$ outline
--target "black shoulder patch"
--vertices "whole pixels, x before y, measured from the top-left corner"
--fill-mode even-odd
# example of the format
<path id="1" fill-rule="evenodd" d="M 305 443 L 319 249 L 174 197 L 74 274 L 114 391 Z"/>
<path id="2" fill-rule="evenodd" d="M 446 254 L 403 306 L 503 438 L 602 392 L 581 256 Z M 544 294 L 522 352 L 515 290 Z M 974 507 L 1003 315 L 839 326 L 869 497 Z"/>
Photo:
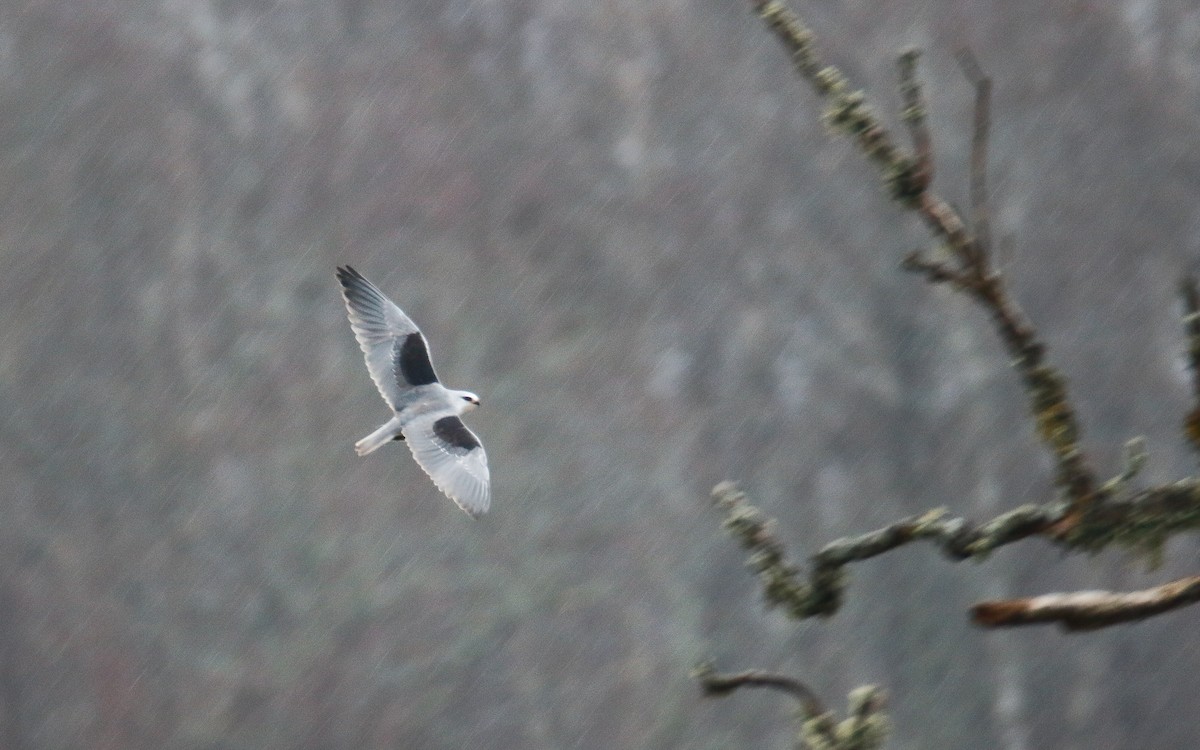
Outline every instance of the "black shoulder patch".
<path id="1" fill-rule="evenodd" d="M 428 352 L 422 335 L 418 332 L 414 332 L 402 339 L 395 342 L 394 358 L 400 380 L 400 386 L 418 386 L 439 382 L 430 361 Z"/>
<path id="2" fill-rule="evenodd" d="M 436 420 L 433 425 L 433 431 L 435 436 L 450 447 L 464 452 L 468 452 L 480 446 L 480 443 L 457 416 L 449 416 Z"/>

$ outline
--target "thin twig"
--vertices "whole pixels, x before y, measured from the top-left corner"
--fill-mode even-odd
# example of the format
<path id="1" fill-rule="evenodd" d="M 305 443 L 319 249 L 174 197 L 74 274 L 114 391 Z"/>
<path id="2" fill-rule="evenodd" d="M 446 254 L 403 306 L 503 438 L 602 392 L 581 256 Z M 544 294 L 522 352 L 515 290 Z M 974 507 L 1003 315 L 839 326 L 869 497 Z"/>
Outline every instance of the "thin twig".
<path id="1" fill-rule="evenodd" d="M 1200 453 L 1200 292 L 1195 276 L 1188 275 L 1180 282 L 1180 292 L 1184 306 L 1184 315 L 1183 319 L 1187 340 L 1188 366 L 1191 373 L 1195 404 L 1188 414 L 1183 425 L 1186 438 L 1194 450 Z"/>
<path id="2" fill-rule="evenodd" d="M 970 285 L 971 281 L 959 271 L 947 263 L 931 259 L 918 250 L 907 255 L 902 261 L 901 266 L 903 270 L 922 274 L 931 283 L 946 283 L 960 290 L 964 290 Z"/>
<path id="3" fill-rule="evenodd" d="M 758 670 L 750 670 L 734 674 L 723 674 L 712 671 L 710 667 L 703 667 L 695 673 L 705 694 L 711 696 L 722 696 L 743 687 L 760 687 L 773 689 L 792 695 L 800 704 L 806 720 L 829 712 L 814 691 L 801 681 L 787 676 Z"/>
<path id="4" fill-rule="evenodd" d="M 1200 576 L 1194 576 L 1142 591 L 1128 592 L 1091 591 L 1047 594 L 1031 598 L 985 602 L 972 606 L 972 617 L 975 623 L 984 627 L 1009 627 L 1039 624 L 1058 624 L 1067 631 L 1091 630 L 1141 620 L 1169 611 L 1200 602 Z"/>
<path id="5" fill-rule="evenodd" d="M 932 181 L 934 172 L 932 142 L 927 117 L 927 108 L 920 83 L 916 73 L 916 64 L 920 54 L 919 49 L 911 48 L 902 52 L 898 59 L 900 90 L 903 103 L 901 118 L 908 126 L 913 143 L 914 156 L 913 187 L 920 192 L 926 190 Z"/>
<path id="6" fill-rule="evenodd" d="M 957 56 L 960 67 L 967 78 L 975 87 L 976 95 L 974 108 L 970 170 L 970 185 L 972 216 L 972 228 L 975 238 L 974 246 L 980 255 L 977 264 L 980 271 L 985 271 L 988 263 L 987 255 L 991 252 L 990 225 L 987 190 L 987 157 L 990 123 L 990 106 L 992 82 L 985 74 L 971 51 L 964 47 Z"/>
<path id="7" fill-rule="evenodd" d="M 1145 467 L 1149 460 L 1144 437 L 1138 436 L 1126 442 L 1122 472 L 1099 487 L 1101 492 L 1112 498 L 1117 498 L 1125 495 L 1130 484 Z"/>

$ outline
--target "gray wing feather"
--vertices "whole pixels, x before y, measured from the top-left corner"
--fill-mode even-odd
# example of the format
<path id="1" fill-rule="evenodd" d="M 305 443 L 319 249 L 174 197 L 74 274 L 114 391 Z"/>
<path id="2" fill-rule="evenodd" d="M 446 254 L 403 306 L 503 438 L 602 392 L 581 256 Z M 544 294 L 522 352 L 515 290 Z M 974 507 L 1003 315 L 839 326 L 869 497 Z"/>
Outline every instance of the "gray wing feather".
<path id="1" fill-rule="evenodd" d="M 478 517 L 487 511 L 490 505 L 490 477 L 486 454 L 477 437 L 451 412 L 423 415 L 405 424 L 403 430 L 406 441 L 416 461 L 431 478 L 436 486 L 464 511 L 473 517 Z"/>
<path id="2" fill-rule="evenodd" d="M 337 268 L 337 275 L 353 332 L 364 354 L 369 373 L 383 398 L 393 410 L 399 409 L 413 386 L 406 384 L 401 370 L 400 353 L 405 351 L 410 362 L 416 358 L 418 368 L 427 373 L 426 382 L 437 382 L 428 357 L 428 344 L 414 322 L 376 287 L 350 266 Z M 402 346 L 412 334 L 416 334 L 422 347 Z"/>

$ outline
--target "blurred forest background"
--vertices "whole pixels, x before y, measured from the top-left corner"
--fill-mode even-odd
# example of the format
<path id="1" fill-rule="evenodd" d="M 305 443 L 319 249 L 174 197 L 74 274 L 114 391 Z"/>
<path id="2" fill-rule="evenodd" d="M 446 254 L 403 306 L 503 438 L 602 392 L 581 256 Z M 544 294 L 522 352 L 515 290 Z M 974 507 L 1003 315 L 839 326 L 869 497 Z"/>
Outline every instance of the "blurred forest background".
<path id="1" fill-rule="evenodd" d="M 5 486 L 0 534 L 0 744 L 3 748 L 786 748 L 791 705 L 772 693 L 705 701 L 687 671 L 706 655 L 725 668 L 764 667 L 800 676 L 836 706 L 852 685 L 875 681 L 891 692 L 895 748 L 1175 748 L 1200 746 L 1200 658 L 1193 609 L 1091 635 L 973 630 L 964 610 L 980 598 L 1074 589 L 1144 587 L 1196 569 L 1195 541 L 1174 541 L 1164 570 L 1150 574 L 1119 554 L 1067 559 L 1037 540 L 1002 550 L 984 565 L 951 565 L 919 545 L 856 567 L 848 607 L 831 620 L 797 626 L 762 610 L 757 586 L 707 498 L 714 482 L 736 478 L 799 554 L 934 505 L 981 518 L 1049 494 L 1052 476 L 1026 417 L 1023 397 L 982 313 L 897 268 L 903 253 L 928 242 L 924 230 L 889 204 L 861 156 L 823 131 L 814 99 L 743 0 L 247 0 L 10 0 L 0 5 L 0 468 Z M 1088 447 L 1111 474 L 1127 437 L 1148 436 L 1153 482 L 1194 470 L 1177 432 L 1188 399 L 1175 285 L 1200 252 L 1200 11 L 1190 0 L 933 2 L 798 3 L 828 55 L 896 119 L 894 56 L 903 45 L 923 46 L 942 194 L 964 203 L 972 90 L 954 64 L 954 49 L 968 43 L 995 80 L 992 162 L 996 235 L 1012 239 L 1002 267 L 1073 384 Z M 444 381 L 480 392 L 485 406 L 468 419 L 488 447 L 495 484 L 493 513 L 474 523 L 439 495 L 401 445 L 360 460 L 351 445 L 387 418 L 348 327 L 332 273 L 337 263 L 353 263 L 422 324 Z"/>

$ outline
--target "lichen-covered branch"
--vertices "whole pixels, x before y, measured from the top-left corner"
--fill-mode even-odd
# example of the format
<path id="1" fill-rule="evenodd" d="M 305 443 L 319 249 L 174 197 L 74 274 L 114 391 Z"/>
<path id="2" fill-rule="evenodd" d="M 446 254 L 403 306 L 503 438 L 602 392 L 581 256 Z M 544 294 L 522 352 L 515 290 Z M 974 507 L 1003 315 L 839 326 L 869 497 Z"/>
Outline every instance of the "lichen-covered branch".
<path id="1" fill-rule="evenodd" d="M 792 619 L 801 620 L 816 616 L 829 617 L 840 609 L 848 579 L 845 568 L 851 563 L 871 558 L 917 540 L 927 540 L 939 545 L 948 556 L 954 559 L 983 556 L 997 547 L 1044 532 L 1063 516 L 1066 507 L 1022 506 L 980 526 L 939 510 L 900 520 L 884 528 L 855 537 L 839 539 L 827 545 L 810 558 L 806 579 L 802 581 L 800 569 L 788 561 L 786 550 L 774 531 L 775 523 L 747 501 L 746 497 L 733 483 L 725 482 L 713 488 L 713 500 L 726 514 L 725 527 L 749 553 L 747 564 L 760 578 L 768 607 L 782 607 Z"/>
<path id="2" fill-rule="evenodd" d="M 711 664 L 704 663 L 693 672 L 706 696 L 724 696 L 744 687 L 770 688 L 793 696 L 800 704 L 798 746 L 815 750 L 875 750 L 882 747 L 888 732 L 888 722 L 883 710 L 886 705 L 886 696 L 878 687 L 869 685 L 859 687 L 849 693 L 846 719 L 839 721 L 833 711 L 828 710 L 812 690 L 802 682 L 787 676 L 756 670 L 730 674 L 717 673 Z"/>
<path id="3" fill-rule="evenodd" d="M 714 503 L 726 513 L 725 527 L 750 554 L 746 564 L 759 575 L 768 607 L 781 607 L 793 620 L 832 616 L 840 609 L 849 578 L 845 567 L 917 541 L 930 541 L 952 560 L 983 559 L 996 548 L 1032 537 L 1042 537 L 1065 548 L 1095 552 L 1113 545 L 1139 553 L 1156 565 L 1164 543 L 1173 533 L 1200 530 L 1200 480 L 1193 479 L 1134 492 L 1098 506 L 1063 534 L 1060 529 L 1073 512 L 1069 504 L 1023 505 L 978 525 L 940 509 L 903 519 L 877 530 L 831 542 L 809 558 L 806 574 L 788 560 L 786 549 L 776 534 L 774 521 L 764 516 L 733 483 L 724 482 L 713 488 Z M 1129 458 L 1130 467 L 1109 484 L 1123 488 L 1143 461 L 1141 453 Z"/>
<path id="4" fill-rule="evenodd" d="M 987 165 L 992 83 L 969 50 L 958 54 L 960 68 L 975 88 L 970 169 L 970 222 L 933 191 L 934 155 L 926 100 L 917 71 L 918 50 L 905 50 L 898 59 L 901 118 L 911 138 L 911 152 L 898 144 L 859 91 L 852 90 L 844 73 L 821 60 L 813 32 L 779 0 L 749 0 L 753 8 L 787 50 L 795 70 L 824 101 L 823 120 L 833 130 L 851 139 L 880 171 L 891 198 L 918 215 L 933 236 L 934 249 L 907 254 L 901 267 L 970 297 L 987 312 L 1026 393 L 1037 437 L 1053 456 L 1059 496 L 1042 505 L 1024 505 L 979 524 L 938 509 L 899 520 L 880 529 L 831 542 L 807 559 L 805 567 L 790 561 L 773 519 L 767 518 L 730 482 L 714 487 L 713 499 L 725 514 L 724 528 L 748 551 L 747 565 L 757 573 L 768 607 L 781 607 L 793 620 L 832 616 L 841 606 L 849 579 L 846 567 L 916 541 L 929 541 L 952 560 L 984 559 L 993 549 L 1036 536 L 1067 550 L 1095 552 L 1115 545 L 1131 550 L 1157 566 L 1167 539 L 1176 533 L 1200 530 L 1200 477 L 1138 490 L 1132 484 L 1148 459 L 1141 439 L 1128 442 L 1123 471 L 1102 484 L 1081 447 L 1082 431 L 1062 373 L 1049 364 L 1044 343 L 1012 297 L 992 260 Z M 1089 630 L 1139 620 L 1200 601 L 1200 575 L 1139 592 L 1075 592 L 979 603 L 970 610 L 974 622 L 986 628 L 1055 623 L 1068 630 Z M 870 687 L 852 693 L 849 717 L 838 723 L 807 686 L 791 678 L 758 671 L 721 675 L 707 667 L 696 673 L 707 695 L 726 695 L 742 687 L 765 687 L 789 693 L 801 703 L 801 743 L 808 748 L 877 748 L 885 736 L 879 693 Z M 1195 401 L 1183 429 L 1193 448 L 1200 454 L 1200 287 L 1189 277 L 1181 286 Z"/>
<path id="5" fill-rule="evenodd" d="M 1200 478 L 1189 478 L 1174 483 L 1156 486 L 1129 493 L 1127 497 L 1112 499 L 1089 512 L 1080 522 L 1073 524 L 1065 535 L 1055 534 L 1054 539 L 1071 548 L 1094 552 L 1112 546 L 1118 546 L 1141 554 L 1154 566 L 1158 564 L 1163 546 L 1168 538 L 1179 533 L 1200 530 Z"/>
<path id="6" fill-rule="evenodd" d="M 830 616 L 840 608 L 845 584 L 840 565 L 812 566 L 807 583 L 798 580 L 799 570 L 788 562 L 785 548 L 774 532 L 775 524 L 747 501 L 745 495 L 732 483 L 724 482 L 715 486 L 712 492 L 714 501 L 726 514 L 724 526 L 750 554 L 746 564 L 759 575 L 768 607 L 783 606 L 793 619 L 799 620 L 814 616 Z"/>
<path id="7" fill-rule="evenodd" d="M 910 205 L 915 196 L 923 191 L 929 179 L 919 175 L 920 168 L 894 141 L 888 131 L 867 104 L 862 92 L 851 89 L 847 80 L 839 69 L 824 62 L 816 51 L 815 36 L 797 15 L 777 0 L 750 0 L 754 9 L 784 46 L 798 75 L 809 83 L 817 94 L 826 101 L 823 119 L 833 129 L 853 139 L 866 156 L 881 169 L 890 194 L 896 199 Z"/>
<path id="8" fill-rule="evenodd" d="M 1141 620 L 1192 604 L 1200 601 L 1200 576 L 1194 576 L 1142 591 L 1124 592 L 1090 591 L 1046 594 L 1031 598 L 985 602 L 975 605 L 971 611 L 974 622 L 984 627 L 996 628 L 1043 624 L 1057 624 L 1067 631 L 1091 630 Z"/>
<path id="9" fill-rule="evenodd" d="M 1052 453 L 1056 466 L 1056 483 L 1071 502 L 1074 511 L 1059 528 L 1065 532 L 1103 495 L 1097 492 L 1095 474 L 1080 446 L 1081 428 L 1068 396 L 1065 378 L 1046 361 L 1046 348 L 1008 292 L 1002 276 L 990 266 L 987 251 L 987 231 L 985 165 L 991 84 L 977 67 L 963 62 L 977 90 L 972 169 L 972 199 L 976 227 L 970 229 L 956 210 L 931 190 L 932 155 L 926 123 L 925 104 L 916 75 L 917 54 L 909 49 L 899 59 L 904 118 L 913 135 L 915 155 L 899 147 L 859 91 L 852 91 L 844 74 L 822 61 L 816 49 L 815 36 L 795 13 L 776 0 L 750 0 L 752 6 L 788 51 L 796 71 L 826 101 L 825 120 L 834 130 L 849 136 L 880 170 L 892 197 L 917 213 L 957 265 L 953 266 L 915 253 L 905 260 L 905 267 L 923 274 L 932 283 L 947 283 L 974 299 L 988 311 L 1028 395 L 1037 435 Z"/>

